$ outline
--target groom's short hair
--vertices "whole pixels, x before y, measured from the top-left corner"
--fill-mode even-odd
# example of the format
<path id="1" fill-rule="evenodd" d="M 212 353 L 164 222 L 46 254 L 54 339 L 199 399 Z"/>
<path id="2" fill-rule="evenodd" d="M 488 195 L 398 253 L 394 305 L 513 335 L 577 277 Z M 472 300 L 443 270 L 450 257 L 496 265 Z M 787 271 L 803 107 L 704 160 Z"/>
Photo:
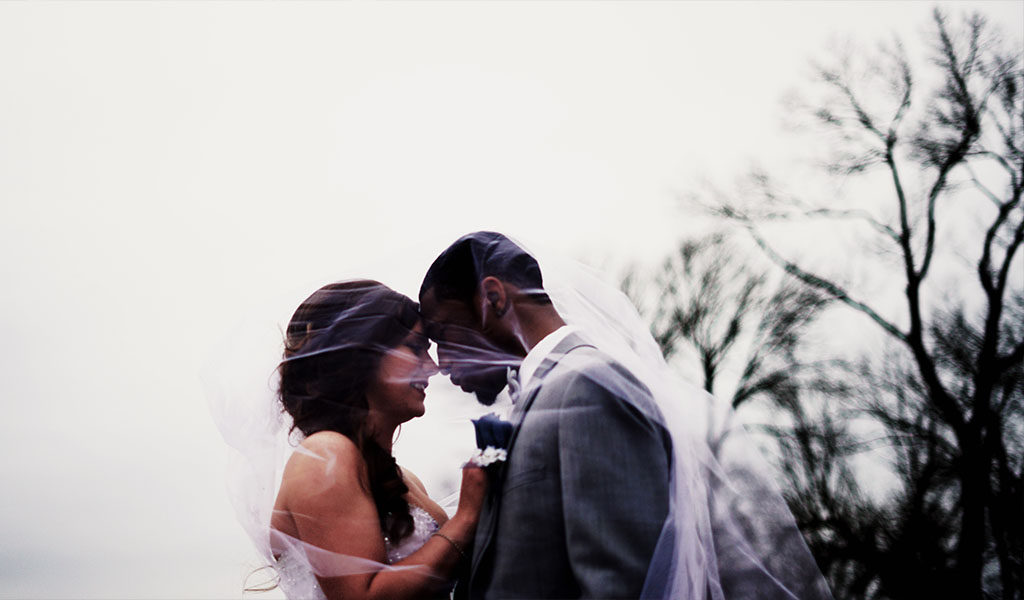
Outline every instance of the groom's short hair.
<path id="1" fill-rule="evenodd" d="M 421 299 L 432 289 L 437 300 L 457 300 L 470 304 L 480 282 L 486 277 L 493 276 L 523 289 L 531 299 L 544 303 L 551 302 L 543 289 L 543 280 L 537 260 L 512 240 L 500 233 L 485 231 L 479 231 L 462 236 L 435 259 L 425 275 L 419 293 Z"/>

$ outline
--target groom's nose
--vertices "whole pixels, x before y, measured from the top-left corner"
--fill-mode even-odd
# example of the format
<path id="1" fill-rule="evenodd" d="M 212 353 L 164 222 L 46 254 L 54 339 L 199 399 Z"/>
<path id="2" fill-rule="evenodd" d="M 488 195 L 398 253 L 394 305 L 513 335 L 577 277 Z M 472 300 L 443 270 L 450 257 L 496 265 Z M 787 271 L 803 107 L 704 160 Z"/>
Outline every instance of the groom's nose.
<path id="1" fill-rule="evenodd" d="M 441 371 L 438 365 L 433 358 L 429 357 L 427 359 L 427 369 L 428 377 L 436 374 Z"/>
<path id="2" fill-rule="evenodd" d="M 439 349 L 438 352 L 438 360 L 437 362 L 439 370 L 442 374 L 446 376 L 450 374 L 451 368 L 451 362 L 449 358 L 447 353 Z"/>
<path id="3" fill-rule="evenodd" d="M 437 351 L 437 358 L 438 356 L 437 364 L 440 372 L 446 376 L 450 375 L 454 362 L 454 358 L 451 349 L 445 348 L 439 345 Z"/>

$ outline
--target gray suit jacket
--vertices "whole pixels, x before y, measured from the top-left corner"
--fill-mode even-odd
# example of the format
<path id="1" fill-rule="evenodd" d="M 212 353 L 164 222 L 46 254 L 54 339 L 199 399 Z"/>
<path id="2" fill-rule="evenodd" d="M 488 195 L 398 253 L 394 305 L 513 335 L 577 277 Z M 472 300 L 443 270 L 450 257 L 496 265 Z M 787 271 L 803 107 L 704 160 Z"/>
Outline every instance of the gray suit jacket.
<path id="1" fill-rule="evenodd" d="M 467 589 L 460 590 L 473 599 L 538 598 L 639 598 L 651 558 L 668 513 L 672 443 L 647 389 L 621 366 L 573 334 L 562 341 L 540 367 L 516 407 L 513 418 L 517 422 L 510 445 L 508 459 L 492 484 L 476 534 Z"/>

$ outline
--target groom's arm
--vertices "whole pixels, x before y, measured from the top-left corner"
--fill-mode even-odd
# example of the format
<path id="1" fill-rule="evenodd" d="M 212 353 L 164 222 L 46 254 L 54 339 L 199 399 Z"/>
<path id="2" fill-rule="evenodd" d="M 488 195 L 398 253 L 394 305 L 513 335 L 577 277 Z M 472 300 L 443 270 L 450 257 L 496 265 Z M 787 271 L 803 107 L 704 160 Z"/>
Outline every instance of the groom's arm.
<path id="1" fill-rule="evenodd" d="M 642 591 L 651 558 L 668 514 L 671 447 L 663 428 L 658 424 L 649 391 L 634 380 L 607 369 L 597 373 L 595 378 L 578 373 L 567 384 L 565 398 L 559 416 L 559 454 L 566 544 L 573 573 L 581 589 L 581 597 L 636 598 Z"/>

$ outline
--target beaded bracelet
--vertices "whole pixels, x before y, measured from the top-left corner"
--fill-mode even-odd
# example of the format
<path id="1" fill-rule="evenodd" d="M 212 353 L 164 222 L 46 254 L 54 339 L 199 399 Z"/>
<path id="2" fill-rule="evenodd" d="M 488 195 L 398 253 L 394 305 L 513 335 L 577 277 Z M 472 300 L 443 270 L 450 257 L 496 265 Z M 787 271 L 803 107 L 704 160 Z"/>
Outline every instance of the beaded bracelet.
<path id="1" fill-rule="evenodd" d="M 433 533 L 432 536 L 437 536 L 441 537 L 449 542 L 452 546 L 458 553 L 460 555 L 460 559 L 465 560 L 466 556 L 462 548 L 456 542 L 446 535 L 439 531 Z"/>

